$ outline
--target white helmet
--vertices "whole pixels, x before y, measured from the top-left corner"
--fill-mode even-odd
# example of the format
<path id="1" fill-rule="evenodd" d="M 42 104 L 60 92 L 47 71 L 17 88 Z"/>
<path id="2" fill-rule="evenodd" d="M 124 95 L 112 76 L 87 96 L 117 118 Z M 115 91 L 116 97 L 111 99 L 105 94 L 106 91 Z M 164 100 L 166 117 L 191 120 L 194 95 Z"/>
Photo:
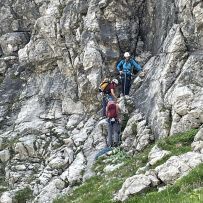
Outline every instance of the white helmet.
<path id="1" fill-rule="evenodd" d="M 129 52 L 125 52 L 124 55 L 125 59 L 126 58 L 130 57 L 130 53 Z"/>
<path id="2" fill-rule="evenodd" d="M 112 82 L 116 84 L 117 86 L 118 84 L 119 83 L 117 79 L 113 79 Z"/>

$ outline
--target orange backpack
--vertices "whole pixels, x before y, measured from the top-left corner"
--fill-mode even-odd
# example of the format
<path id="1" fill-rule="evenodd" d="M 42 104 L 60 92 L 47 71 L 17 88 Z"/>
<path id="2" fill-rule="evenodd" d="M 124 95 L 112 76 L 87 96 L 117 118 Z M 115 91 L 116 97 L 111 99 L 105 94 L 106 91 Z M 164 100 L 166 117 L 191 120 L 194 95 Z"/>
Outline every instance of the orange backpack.
<path id="1" fill-rule="evenodd" d="M 99 92 L 105 92 L 106 89 L 110 83 L 111 82 L 110 79 L 106 78 L 105 78 L 99 86 Z"/>

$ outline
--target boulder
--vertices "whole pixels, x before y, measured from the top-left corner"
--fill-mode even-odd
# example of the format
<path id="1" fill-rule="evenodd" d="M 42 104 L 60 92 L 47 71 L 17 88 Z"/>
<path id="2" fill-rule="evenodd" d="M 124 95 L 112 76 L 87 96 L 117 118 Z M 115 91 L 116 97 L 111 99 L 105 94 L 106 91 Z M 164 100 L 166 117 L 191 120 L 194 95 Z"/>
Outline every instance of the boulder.
<path id="1" fill-rule="evenodd" d="M 65 186 L 65 182 L 58 178 L 53 179 L 48 185 L 46 185 L 40 193 L 37 198 L 35 198 L 34 202 L 43 203 L 47 203 L 52 201 L 56 198 L 58 193 L 59 193 L 63 190 Z"/>
<path id="2" fill-rule="evenodd" d="M 82 172 L 84 171 L 85 167 L 85 158 L 83 154 L 81 153 L 77 154 L 77 155 L 75 159 L 68 169 L 63 172 L 60 177 L 61 177 L 61 179 L 65 181 L 65 180 L 69 182 L 70 185 L 75 185 L 73 184 L 80 183 L 82 180 Z"/>
<path id="3" fill-rule="evenodd" d="M 160 149 L 156 144 L 151 150 L 149 154 L 148 155 L 149 164 L 152 165 L 156 164 L 158 161 L 162 159 L 168 155 L 170 155 L 171 152 L 164 150 Z"/>
<path id="4" fill-rule="evenodd" d="M 149 177 L 145 175 L 136 175 L 129 178 L 127 178 L 122 187 L 118 192 L 115 197 L 114 200 L 119 201 L 123 201 L 127 199 L 130 195 L 140 193 L 145 191 L 143 190 L 145 190 L 150 187 L 151 183 L 151 181 Z"/>
<path id="5" fill-rule="evenodd" d="M 6 55 L 10 55 L 17 54 L 18 50 L 22 48 L 27 44 L 29 40 L 29 36 L 28 33 L 24 32 L 14 32 L 12 33 L 8 33 L 0 37 L 0 45 L 2 49 L 4 54 Z"/>
<path id="6" fill-rule="evenodd" d="M 13 201 L 10 193 L 9 192 L 5 192 L 1 195 L 0 202 L 3 203 L 13 203 Z"/>
<path id="7" fill-rule="evenodd" d="M 203 141 L 203 128 L 200 128 L 200 129 L 196 135 L 195 134 L 194 141 Z"/>
<path id="8" fill-rule="evenodd" d="M 7 149 L 0 151 L 0 160 L 5 163 L 6 162 L 10 159 L 10 153 L 8 149 Z"/>
<path id="9" fill-rule="evenodd" d="M 179 156 L 173 156 L 168 159 L 165 163 L 155 168 L 155 170 L 159 179 L 166 184 L 170 184 L 175 182 L 176 180 L 182 176 L 187 174 L 187 173 L 198 165 L 203 162 L 203 155 L 198 153 L 193 152 L 189 152 Z"/>

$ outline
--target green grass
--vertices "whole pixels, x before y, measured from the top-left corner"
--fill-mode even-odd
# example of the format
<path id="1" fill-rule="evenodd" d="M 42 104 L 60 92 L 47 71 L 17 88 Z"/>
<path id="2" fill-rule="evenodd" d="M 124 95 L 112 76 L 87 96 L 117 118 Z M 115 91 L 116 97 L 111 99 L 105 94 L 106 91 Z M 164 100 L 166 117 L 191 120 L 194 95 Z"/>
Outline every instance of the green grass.
<path id="1" fill-rule="evenodd" d="M 198 131 L 197 129 L 193 129 L 184 133 L 180 133 L 166 138 L 162 139 L 157 142 L 157 146 L 164 150 L 170 151 L 172 153 L 160 160 L 154 165 L 150 168 L 155 168 L 160 165 L 164 163 L 172 156 L 176 156 L 192 151 L 191 145 L 192 141 L 193 143 L 194 137 Z"/>
<path id="2" fill-rule="evenodd" d="M 158 142 L 151 145 L 141 152 L 133 156 L 129 156 L 123 151 L 119 148 L 118 148 L 112 152 L 114 153 L 110 156 L 99 158 L 96 162 L 93 168 L 97 175 L 91 178 L 77 188 L 70 194 L 58 199 L 54 200 L 54 203 L 109 203 L 113 202 L 113 195 L 119 190 L 126 179 L 131 176 L 135 175 L 138 168 L 145 166 L 148 161 L 148 154 L 154 145 L 156 144 L 163 149 L 171 151 L 171 155 L 168 156 L 159 161 L 153 168 L 165 162 L 170 156 L 175 155 L 179 155 L 192 150 L 190 146 L 193 139 L 198 130 L 192 130 L 187 132 L 175 135 L 158 141 Z M 157 188 L 150 188 L 147 193 L 143 194 L 136 195 L 129 198 L 125 203 L 134 203 L 139 202 L 148 203 L 183 202 L 198 202 L 203 195 L 203 190 L 194 191 L 194 189 L 200 187 L 198 186 L 203 186 L 203 165 L 202 165 L 192 171 L 189 175 L 180 180 L 174 185 L 169 187 L 165 190 L 161 192 L 157 192 Z M 117 164 L 122 163 L 124 164 L 118 169 L 112 172 L 106 173 L 105 174 L 103 170 L 106 165 L 111 164 Z"/>
<path id="3" fill-rule="evenodd" d="M 127 177 L 134 175 L 138 168 L 144 166 L 147 161 L 147 157 L 149 152 L 153 146 L 148 146 L 143 152 L 139 154 L 135 157 L 129 156 L 119 148 L 114 151 L 113 155 L 106 157 L 99 158 L 94 166 L 94 170 L 96 173 L 100 173 L 100 175 L 95 176 L 86 181 L 85 183 L 76 189 L 74 191 L 71 195 L 60 198 L 55 200 L 54 203 L 108 203 L 112 202 L 112 195 L 121 188 L 123 183 Z M 125 163 L 119 169 L 109 173 L 104 173 L 103 170 L 106 165 L 111 163 L 116 164 L 121 163 Z"/>
<path id="4" fill-rule="evenodd" d="M 7 190 L 7 183 L 5 181 L 5 177 L 4 176 L 0 176 L 0 197 L 2 193 Z M 1 172 L 1 171 L 0 170 L 0 172 Z"/>
<path id="5" fill-rule="evenodd" d="M 28 199 L 29 200 L 33 198 L 32 191 L 29 187 L 27 187 L 25 188 L 20 190 L 16 192 L 15 197 L 15 201 L 18 203 L 26 203 Z"/>
<path id="6" fill-rule="evenodd" d="M 163 139 L 159 140 L 157 144 L 158 146 L 159 147 L 165 150 L 171 151 L 172 155 L 179 155 L 187 152 L 192 150 L 191 147 L 191 143 L 193 142 L 194 138 L 194 137 L 198 131 L 197 129 L 193 129 L 184 133 L 180 133 Z"/>
<path id="7" fill-rule="evenodd" d="M 6 139 L 8 138 L 3 138 L 2 147 L 2 149 L 8 148 L 12 148 L 15 143 L 17 143 L 20 135 L 15 136 L 17 137 Z"/>
<path id="8" fill-rule="evenodd" d="M 203 186 L 203 164 L 201 164 L 190 172 L 187 176 L 184 177 L 179 180 L 172 186 L 167 187 L 167 189 L 160 192 L 152 192 L 145 195 L 138 195 L 124 202 L 127 203 L 138 203 L 136 202 L 143 203 L 194 203 L 199 203 L 203 202 L 203 189 L 195 190 Z"/>
<path id="9" fill-rule="evenodd" d="M 160 160 L 156 162 L 153 166 L 150 166 L 150 169 L 155 169 L 156 167 L 161 165 L 167 161 L 172 155 L 173 154 L 168 154 L 170 155 L 167 155 Z"/>
<path id="10" fill-rule="evenodd" d="M 108 203 L 111 198 L 112 192 L 114 192 L 118 190 L 121 187 L 122 183 L 119 179 L 108 181 L 108 179 L 104 182 L 103 178 L 100 176 L 95 176 L 88 180 L 81 186 L 75 190 L 73 195 L 62 198 L 59 199 L 54 201 L 54 203 L 63 203 L 68 202 L 75 203 L 79 202 L 84 203 L 96 203 L 94 202 L 103 203 Z"/>
<path id="11" fill-rule="evenodd" d="M 5 163 L 0 163 L 0 197 L 2 193 L 7 190 L 8 185 L 6 181 L 5 180 L 5 169 L 4 171 L 5 167 Z"/>

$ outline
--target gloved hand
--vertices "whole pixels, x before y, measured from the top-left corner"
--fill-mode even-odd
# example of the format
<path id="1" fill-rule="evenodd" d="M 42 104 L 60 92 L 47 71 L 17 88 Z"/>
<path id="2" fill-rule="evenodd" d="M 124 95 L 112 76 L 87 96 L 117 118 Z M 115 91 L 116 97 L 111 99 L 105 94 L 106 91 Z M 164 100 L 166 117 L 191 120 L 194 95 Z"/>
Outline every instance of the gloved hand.
<path id="1" fill-rule="evenodd" d="M 143 78 L 145 76 L 145 72 L 143 71 L 141 71 L 139 75 L 140 78 Z"/>

